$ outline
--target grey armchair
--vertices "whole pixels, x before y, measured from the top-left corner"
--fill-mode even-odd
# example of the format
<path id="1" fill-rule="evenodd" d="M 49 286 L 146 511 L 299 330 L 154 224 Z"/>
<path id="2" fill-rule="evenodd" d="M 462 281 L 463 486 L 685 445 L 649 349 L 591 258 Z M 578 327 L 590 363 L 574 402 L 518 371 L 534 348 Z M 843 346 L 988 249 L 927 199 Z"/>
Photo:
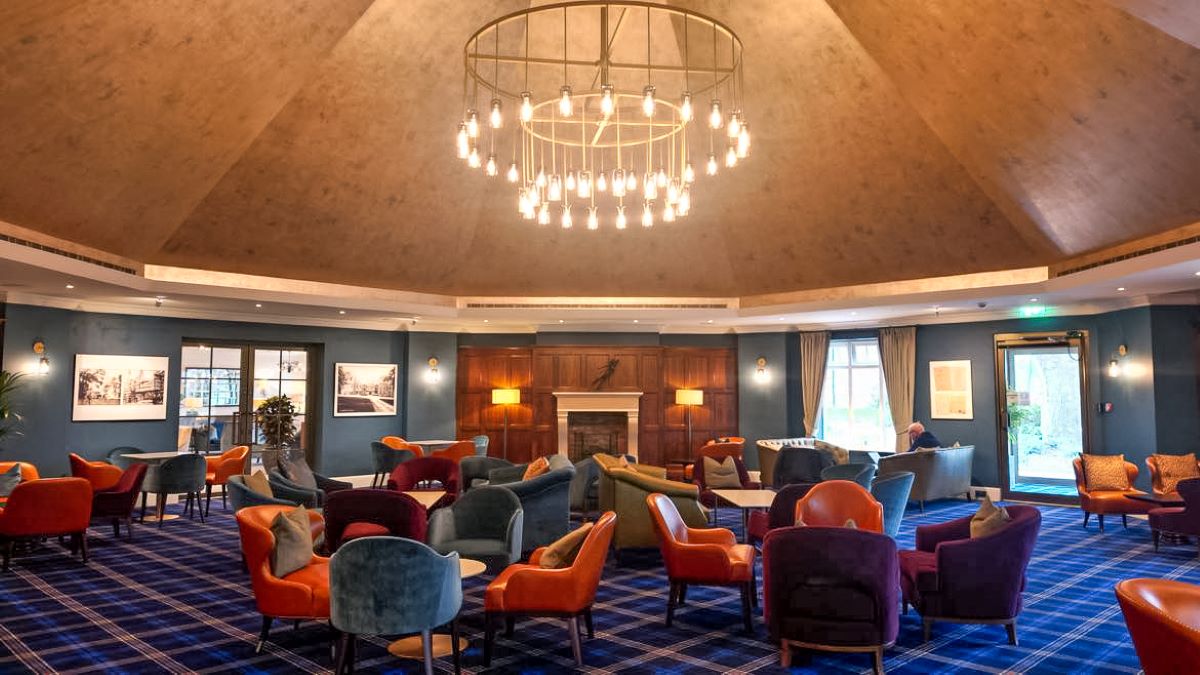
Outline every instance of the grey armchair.
<path id="1" fill-rule="evenodd" d="M 383 486 L 389 476 L 399 464 L 406 462 L 415 458 L 415 454 L 411 451 L 406 449 L 395 449 L 379 441 L 371 441 L 374 474 L 372 480 L 371 487 Z"/>
<path id="2" fill-rule="evenodd" d="M 871 495 L 883 505 L 884 533 L 895 540 L 900 525 L 904 515 L 914 479 L 914 473 L 905 471 L 881 476 L 875 480 L 870 489 Z"/>
<path id="3" fill-rule="evenodd" d="M 600 469 L 590 456 L 574 464 L 575 473 L 570 485 L 570 506 L 572 513 L 579 513 L 586 521 L 599 507 L 599 498 L 598 494 Z"/>
<path id="4" fill-rule="evenodd" d="M 461 488 L 464 492 L 472 488 L 487 485 L 490 472 L 495 469 L 515 466 L 511 462 L 499 458 L 484 456 L 463 457 L 459 463 Z"/>
<path id="5" fill-rule="evenodd" d="M 569 529 L 570 497 L 570 484 L 576 470 L 566 457 L 558 455 L 547 457 L 551 468 L 548 472 L 528 480 L 521 480 L 527 465 L 519 465 L 491 470 L 489 474 L 489 485 L 499 485 L 512 491 L 520 500 L 524 514 L 522 551 L 529 551 L 541 546 L 548 545 L 565 535 Z"/>
<path id="6" fill-rule="evenodd" d="M 774 467 L 774 487 L 778 488 L 788 484 L 803 483 L 815 483 L 822 481 L 821 474 L 824 469 L 837 465 L 837 461 L 835 455 L 827 451 L 812 447 L 782 447 Z"/>
<path id="7" fill-rule="evenodd" d="M 120 446 L 110 450 L 107 454 L 106 458 L 109 463 L 123 470 L 128 468 L 134 461 L 125 459 L 124 455 L 129 454 L 136 454 L 144 452 L 141 449 L 130 446 Z"/>
<path id="8" fill-rule="evenodd" d="M 881 458 L 879 462 L 879 474 L 889 474 L 904 471 L 912 472 L 915 476 L 909 500 L 917 501 L 923 512 L 924 502 L 963 495 L 970 501 L 971 474 L 974 446 L 962 446 L 901 453 Z"/>
<path id="9" fill-rule="evenodd" d="M 318 489 L 325 493 L 354 488 L 351 482 L 337 480 L 314 472 L 301 453 L 299 456 L 288 458 L 280 457 L 278 464 L 278 472 L 285 478 L 291 482 L 307 489 Z"/>
<path id="10" fill-rule="evenodd" d="M 241 475 L 230 476 L 227 483 L 230 500 L 235 513 L 245 507 L 268 505 L 292 506 L 303 505 L 309 508 L 317 508 L 316 496 L 315 492 L 294 490 L 284 486 L 272 485 L 273 497 L 260 494 L 249 488 L 245 483 L 245 476 Z"/>
<path id="11" fill-rule="evenodd" d="M 520 559 L 523 534 L 524 513 L 520 501 L 512 491 L 499 486 L 483 486 L 465 493 L 450 506 L 436 510 L 430 515 L 427 532 L 428 544 L 443 555 L 454 550 L 464 557 L 485 562 L 490 569 L 500 569 Z"/>
<path id="12" fill-rule="evenodd" d="M 297 500 L 306 504 L 310 503 L 315 507 L 323 507 L 325 498 L 325 492 L 318 488 L 309 488 L 296 483 L 283 476 L 278 469 L 271 469 L 268 477 L 273 493 L 280 495 L 285 494 L 292 495 Z M 290 495 L 289 500 L 294 499 Z"/>
<path id="13" fill-rule="evenodd" d="M 872 464 L 847 463 L 827 467 L 820 472 L 821 480 L 849 480 L 857 483 L 865 489 L 870 489 L 876 472 L 876 466 Z"/>
<path id="14" fill-rule="evenodd" d="M 201 521 L 204 522 L 203 510 L 197 508 L 206 485 L 207 463 L 202 455 L 192 454 L 182 454 L 155 466 L 149 467 L 142 485 L 143 494 L 152 493 L 157 495 L 156 505 L 158 520 L 158 527 L 162 526 L 166 497 L 172 494 L 186 494 L 185 510 L 192 518 L 199 509 Z M 142 514 L 144 519 L 145 503 L 143 499 Z"/>

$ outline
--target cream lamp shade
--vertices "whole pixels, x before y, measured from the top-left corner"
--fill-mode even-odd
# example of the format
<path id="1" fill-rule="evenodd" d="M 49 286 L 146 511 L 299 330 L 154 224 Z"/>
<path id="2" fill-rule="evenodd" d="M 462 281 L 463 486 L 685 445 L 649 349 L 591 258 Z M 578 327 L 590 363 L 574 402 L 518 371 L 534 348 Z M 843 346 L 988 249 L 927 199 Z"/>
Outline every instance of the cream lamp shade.
<path id="1" fill-rule="evenodd" d="M 496 405 L 501 405 L 516 404 L 520 403 L 520 389 L 492 389 L 492 403 Z"/>
<path id="2" fill-rule="evenodd" d="M 694 389 L 678 389 L 675 393 L 675 403 L 678 405 L 703 405 L 703 391 Z"/>

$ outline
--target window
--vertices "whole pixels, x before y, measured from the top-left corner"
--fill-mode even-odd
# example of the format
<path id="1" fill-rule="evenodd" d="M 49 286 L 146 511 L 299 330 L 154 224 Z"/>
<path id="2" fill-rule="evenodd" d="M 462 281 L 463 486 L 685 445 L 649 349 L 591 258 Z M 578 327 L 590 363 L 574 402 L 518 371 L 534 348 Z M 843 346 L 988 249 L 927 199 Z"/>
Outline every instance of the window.
<path id="1" fill-rule="evenodd" d="M 815 432 L 818 437 L 835 445 L 855 450 L 891 451 L 895 448 L 896 438 L 888 405 L 877 338 L 830 340 L 822 399 Z"/>
<path id="2" fill-rule="evenodd" d="M 182 349 L 182 368 L 180 410 L 180 427 L 194 429 L 191 444 L 200 443 L 200 450 L 209 450 L 203 445 L 206 437 L 212 450 L 229 446 L 226 430 L 233 414 L 238 411 L 240 401 L 242 352 L 241 348 L 213 347 L 197 344 L 185 344 Z"/>

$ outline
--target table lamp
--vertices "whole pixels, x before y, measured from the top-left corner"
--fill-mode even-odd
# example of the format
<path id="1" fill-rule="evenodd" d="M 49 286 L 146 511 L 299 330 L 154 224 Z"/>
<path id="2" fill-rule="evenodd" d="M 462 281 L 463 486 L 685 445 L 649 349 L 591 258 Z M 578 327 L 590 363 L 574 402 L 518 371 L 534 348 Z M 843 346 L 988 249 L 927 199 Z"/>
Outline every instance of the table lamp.
<path id="1" fill-rule="evenodd" d="M 687 426 L 688 456 L 691 457 L 694 450 L 692 435 L 692 411 L 694 406 L 703 405 L 703 391 L 696 389 L 677 389 L 675 393 L 675 404 L 686 406 Z"/>
<path id="2" fill-rule="evenodd" d="M 507 461 L 507 446 L 508 416 L 509 406 L 520 403 L 520 389 L 498 388 L 492 390 L 492 404 L 503 406 L 504 416 L 504 425 L 502 451 L 503 458 Z"/>

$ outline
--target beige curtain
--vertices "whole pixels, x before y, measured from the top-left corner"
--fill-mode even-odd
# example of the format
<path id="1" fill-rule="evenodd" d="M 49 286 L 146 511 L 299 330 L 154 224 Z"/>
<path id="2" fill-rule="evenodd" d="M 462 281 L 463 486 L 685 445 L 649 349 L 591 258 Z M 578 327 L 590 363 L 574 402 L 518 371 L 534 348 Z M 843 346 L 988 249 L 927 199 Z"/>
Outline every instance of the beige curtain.
<path id="1" fill-rule="evenodd" d="M 801 364 L 801 381 L 803 401 L 804 423 L 807 436 L 812 436 L 821 401 L 830 336 L 828 332 L 808 332 L 800 334 Z"/>
<path id="2" fill-rule="evenodd" d="M 881 362 L 894 430 L 899 434 L 913 421 L 915 378 L 915 326 L 882 328 L 879 332 L 879 343 Z M 907 449 L 909 444 L 906 437 L 896 436 L 896 451 L 901 452 Z"/>

